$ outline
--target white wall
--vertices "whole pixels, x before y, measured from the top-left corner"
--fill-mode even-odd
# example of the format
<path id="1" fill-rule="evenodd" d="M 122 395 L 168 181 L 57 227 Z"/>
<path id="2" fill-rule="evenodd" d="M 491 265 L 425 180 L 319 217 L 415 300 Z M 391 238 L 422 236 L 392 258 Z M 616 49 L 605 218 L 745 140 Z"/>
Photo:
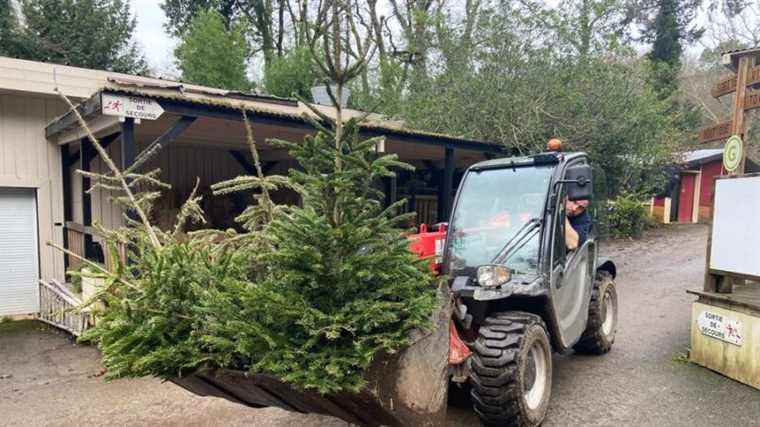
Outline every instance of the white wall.
<path id="1" fill-rule="evenodd" d="M 63 255 L 45 244 L 50 241 L 63 245 L 63 228 L 55 223 L 63 224 L 63 205 L 60 148 L 56 145 L 45 140 L 45 127 L 48 122 L 65 111 L 61 101 L 51 97 L 9 94 L 0 94 L 0 187 L 33 188 L 37 193 L 37 206 L 39 229 L 40 272 L 42 278 L 51 278 L 64 279 Z"/>

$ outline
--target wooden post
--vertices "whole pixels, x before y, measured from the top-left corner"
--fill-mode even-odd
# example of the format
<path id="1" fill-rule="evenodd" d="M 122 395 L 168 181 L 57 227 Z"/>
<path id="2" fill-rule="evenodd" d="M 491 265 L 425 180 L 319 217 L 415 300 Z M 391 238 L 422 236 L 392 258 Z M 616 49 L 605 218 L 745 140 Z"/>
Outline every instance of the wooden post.
<path id="1" fill-rule="evenodd" d="M 395 203 L 398 199 L 398 186 L 397 175 L 393 175 L 395 176 L 389 177 L 389 190 L 390 204 L 391 204 Z"/>
<path id="2" fill-rule="evenodd" d="M 743 55 L 738 58 L 735 95 L 733 103 L 733 107 L 730 134 L 739 136 L 745 144 L 738 169 L 730 174 L 740 176 L 744 174 L 747 153 L 745 137 L 746 132 L 745 129 L 744 111 L 749 72 L 754 62 L 754 56 L 748 55 Z M 704 290 L 708 292 L 729 293 L 733 293 L 733 286 L 735 279 L 729 276 L 711 274 L 710 269 L 712 237 L 712 220 L 715 208 L 714 202 L 715 198 L 714 190 L 710 205 L 711 206 L 710 217 L 710 235 L 708 236 L 706 253 Z M 713 181 L 713 188 L 715 188 L 715 181 Z"/>
<path id="3" fill-rule="evenodd" d="M 122 131 L 121 134 L 121 167 L 122 171 L 125 171 L 134 164 L 137 154 L 137 149 L 134 136 L 135 124 L 135 119 L 127 116 L 121 126 Z M 136 219 L 136 215 L 134 211 L 130 209 L 126 214 L 131 219 Z"/>
<path id="4" fill-rule="evenodd" d="M 71 170 L 71 162 L 68 143 L 60 147 L 61 154 L 62 193 L 64 212 L 64 226 L 67 222 L 72 221 L 73 210 L 72 199 Z M 65 248 L 69 249 L 68 232 L 64 227 L 63 232 L 63 244 Z M 64 255 L 64 272 L 68 271 L 70 262 L 68 255 Z"/>
<path id="5" fill-rule="evenodd" d="M 85 230 L 92 225 L 92 203 L 91 196 L 88 191 L 91 187 L 91 178 L 82 175 L 82 220 Z M 91 161 L 96 157 L 96 150 L 90 141 L 85 137 L 80 140 L 80 167 L 82 171 L 91 172 Z M 84 256 L 89 258 L 92 244 L 92 235 L 84 232 Z"/>
<path id="6" fill-rule="evenodd" d="M 663 210 L 663 223 L 668 225 L 671 221 L 671 200 L 673 200 L 669 197 L 665 197 L 664 199 Z"/>
<path id="7" fill-rule="evenodd" d="M 123 170 L 125 170 L 134 163 L 136 156 L 136 146 L 134 136 L 135 123 L 133 118 L 127 117 L 122 124 L 121 147 L 121 165 Z"/>
<path id="8" fill-rule="evenodd" d="M 439 222 L 447 222 L 451 213 L 452 205 L 453 178 L 454 174 L 454 148 L 448 145 L 445 150 L 444 169 L 442 187 L 442 208 L 441 206 L 442 217 L 439 218 Z"/>
<path id="9" fill-rule="evenodd" d="M 744 111 L 744 106 L 747 89 L 747 78 L 753 62 L 753 57 L 749 56 L 743 56 L 739 58 L 737 74 L 737 83 L 733 107 L 733 114 L 731 130 L 733 135 L 738 135 L 744 143 L 745 134 Z M 743 175 L 745 168 L 747 150 L 746 145 L 742 151 L 742 158 L 738 169 L 735 173 L 738 175 Z"/>

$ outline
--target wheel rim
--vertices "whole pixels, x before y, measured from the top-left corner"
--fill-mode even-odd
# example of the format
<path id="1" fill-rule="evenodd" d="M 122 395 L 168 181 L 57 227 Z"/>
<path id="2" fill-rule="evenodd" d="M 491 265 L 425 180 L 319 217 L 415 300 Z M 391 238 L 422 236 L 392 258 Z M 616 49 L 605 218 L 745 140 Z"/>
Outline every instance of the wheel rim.
<path id="1" fill-rule="evenodd" d="M 615 318 L 616 314 L 615 305 L 616 303 L 614 295 L 608 290 L 604 295 L 602 303 L 602 311 L 603 319 L 602 330 L 605 336 L 608 336 L 613 333 L 616 319 Z"/>
<path id="2" fill-rule="evenodd" d="M 547 368 L 548 364 L 547 357 L 543 347 L 539 341 L 534 341 L 528 354 L 528 361 L 524 377 L 524 397 L 528 407 L 533 410 L 537 409 L 542 403 L 547 386 L 548 378 Z"/>

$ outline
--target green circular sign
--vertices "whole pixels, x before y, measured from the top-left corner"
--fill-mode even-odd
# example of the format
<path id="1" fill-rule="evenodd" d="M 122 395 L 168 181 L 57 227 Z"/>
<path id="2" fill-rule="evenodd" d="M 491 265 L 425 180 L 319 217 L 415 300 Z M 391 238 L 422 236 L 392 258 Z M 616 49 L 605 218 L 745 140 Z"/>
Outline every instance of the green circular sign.
<path id="1" fill-rule="evenodd" d="M 743 143 L 741 139 L 738 135 L 732 135 L 727 141 L 724 149 L 723 160 L 723 164 L 725 169 L 730 172 L 734 172 L 739 167 L 742 157 L 743 147 Z"/>

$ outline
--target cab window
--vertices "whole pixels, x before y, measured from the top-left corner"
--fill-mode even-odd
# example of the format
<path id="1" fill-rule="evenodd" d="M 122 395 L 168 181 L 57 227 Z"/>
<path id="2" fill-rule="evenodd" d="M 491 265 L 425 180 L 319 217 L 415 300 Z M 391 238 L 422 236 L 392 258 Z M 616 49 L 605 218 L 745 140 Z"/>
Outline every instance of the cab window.
<path id="1" fill-rule="evenodd" d="M 559 185 L 559 188 L 557 200 L 557 214 L 554 218 L 555 223 L 553 228 L 554 232 L 553 239 L 553 266 L 560 264 L 564 264 L 567 250 L 565 240 L 565 229 L 564 229 L 566 222 L 565 220 L 566 216 L 564 199 L 565 200 L 565 185 Z"/>

